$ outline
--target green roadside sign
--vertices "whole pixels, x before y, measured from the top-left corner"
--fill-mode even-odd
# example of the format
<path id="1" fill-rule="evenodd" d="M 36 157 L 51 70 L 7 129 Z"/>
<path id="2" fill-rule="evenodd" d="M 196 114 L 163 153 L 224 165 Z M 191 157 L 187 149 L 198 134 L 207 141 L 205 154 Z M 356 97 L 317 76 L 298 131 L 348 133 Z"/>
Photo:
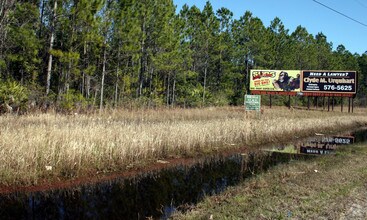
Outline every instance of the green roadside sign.
<path id="1" fill-rule="evenodd" d="M 259 95 L 245 95 L 245 110 L 248 111 L 260 111 L 261 105 L 261 96 Z"/>

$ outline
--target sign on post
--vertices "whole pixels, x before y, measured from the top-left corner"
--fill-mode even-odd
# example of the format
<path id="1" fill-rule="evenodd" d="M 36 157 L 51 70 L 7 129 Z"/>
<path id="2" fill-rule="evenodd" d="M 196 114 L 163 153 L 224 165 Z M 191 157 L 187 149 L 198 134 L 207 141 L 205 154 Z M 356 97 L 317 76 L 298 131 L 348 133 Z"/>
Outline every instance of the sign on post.
<path id="1" fill-rule="evenodd" d="M 248 111 L 260 111 L 261 105 L 261 96 L 259 95 L 245 95 L 245 110 Z"/>

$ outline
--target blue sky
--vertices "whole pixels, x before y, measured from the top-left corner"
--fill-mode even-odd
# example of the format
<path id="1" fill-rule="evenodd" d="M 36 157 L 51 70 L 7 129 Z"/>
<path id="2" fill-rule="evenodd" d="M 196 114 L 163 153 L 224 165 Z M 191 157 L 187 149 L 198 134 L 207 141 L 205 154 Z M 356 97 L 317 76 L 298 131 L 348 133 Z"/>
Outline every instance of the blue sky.
<path id="1" fill-rule="evenodd" d="M 327 36 L 327 41 L 333 43 L 334 50 L 338 45 L 343 44 L 347 50 L 353 53 L 361 54 L 367 51 L 367 0 L 316 0 L 319 2 L 365 25 L 360 24 L 337 13 L 323 6 L 312 0 L 209 0 L 215 11 L 222 7 L 227 8 L 234 13 L 234 18 L 238 19 L 248 11 L 252 12 L 253 16 L 261 19 L 265 27 L 269 26 L 271 21 L 276 17 L 279 17 L 290 34 L 293 32 L 298 25 L 305 27 L 310 34 L 315 35 L 320 32 Z M 207 0 L 172 0 L 177 7 L 178 12 L 184 4 L 191 6 L 195 5 L 202 10 Z"/>

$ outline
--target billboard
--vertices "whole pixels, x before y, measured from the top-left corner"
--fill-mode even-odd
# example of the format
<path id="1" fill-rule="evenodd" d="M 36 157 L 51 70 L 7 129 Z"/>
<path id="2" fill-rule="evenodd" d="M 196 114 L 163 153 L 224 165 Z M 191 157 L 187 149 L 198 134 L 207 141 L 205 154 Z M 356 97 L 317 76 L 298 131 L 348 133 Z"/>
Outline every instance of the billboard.
<path id="1" fill-rule="evenodd" d="M 355 71 L 316 71 L 302 70 L 302 79 L 301 88 L 302 92 L 323 93 L 341 93 L 356 94 L 356 75 L 357 75 Z"/>
<path id="2" fill-rule="evenodd" d="M 297 94 L 305 96 L 325 96 L 348 97 L 352 97 L 356 94 L 357 80 L 357 75 L 356 71 L 340 71 L 318 70 L 250 70 L 250 86 L 251 94 L 263 95 L 267 94 L 282 95 L 297 95 Z"/>
<path id="3" fill-rule="evenodd" d="M 282 92 L 290 92 L 295 93 L 300 92 L 300 82 L 301 70 L 250 70 L 250 90 L 255 91 L 259 91 Z"/>

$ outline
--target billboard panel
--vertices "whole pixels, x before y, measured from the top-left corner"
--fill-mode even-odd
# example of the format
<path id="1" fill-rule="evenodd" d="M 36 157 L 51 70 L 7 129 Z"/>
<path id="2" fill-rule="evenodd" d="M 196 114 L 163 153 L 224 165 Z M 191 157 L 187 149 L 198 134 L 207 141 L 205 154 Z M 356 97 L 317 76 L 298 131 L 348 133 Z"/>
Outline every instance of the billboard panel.
<path id="1" fill-rule="evenodd" d="M 357 75 L 355 71 L 323 71 L 325 70 L 318 71 L 302 70 L 302 81 L 301 86 L 302 92 L 323 93 L 341 93 L 356 94 L 356 77 Z"/>
<path id="2" fill-rule="evenodd" d="M 250 91 L 258 91 L 281 92 L 296 92 L 294 93 L 300 92 L 300 82 L 301 70 L 251 70 L 250 75 Z"/>

